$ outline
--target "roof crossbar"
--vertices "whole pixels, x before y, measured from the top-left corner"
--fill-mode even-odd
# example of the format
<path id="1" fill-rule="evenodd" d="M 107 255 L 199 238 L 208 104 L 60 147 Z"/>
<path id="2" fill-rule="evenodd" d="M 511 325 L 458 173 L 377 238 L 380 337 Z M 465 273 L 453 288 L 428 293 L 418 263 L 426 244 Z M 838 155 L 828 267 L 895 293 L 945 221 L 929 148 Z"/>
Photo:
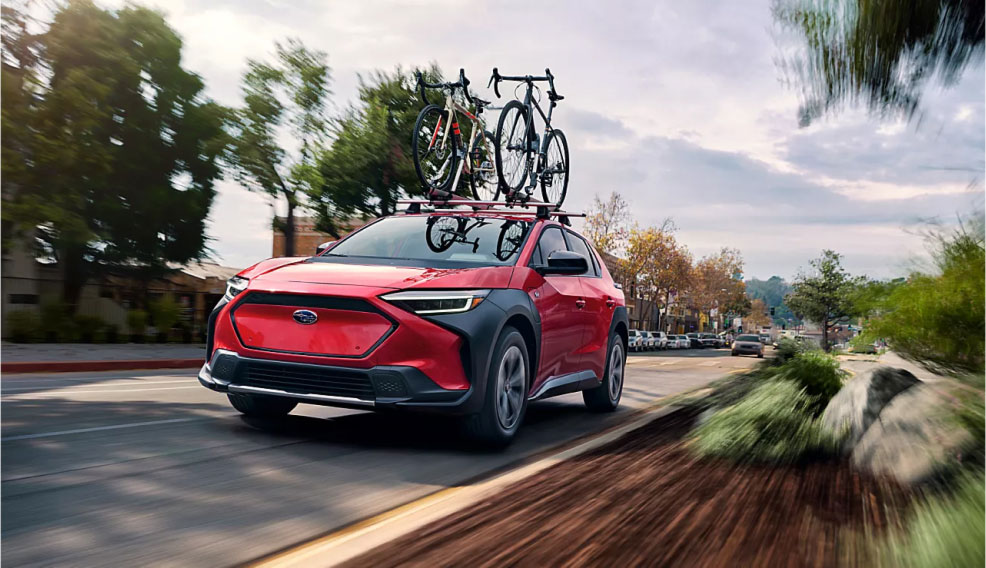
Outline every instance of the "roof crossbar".
<path id="1" fill-rule="evenodd" d="M 566 222 L 568 217 L 582 217 L 586 215 L 561 211 L 558 205 L 544 202 L 531 200 L 523 202 L 508 203 L 496 201 L 472 200 L 453 196 L 449 199 L 402 199 L 397 201 L 397 205 L 407 205 L 406 213 L 413 214 L 421 213 L 423 205 L 435 207 L 434 212 L 456 212 L 452 207 L 469 207 L 476 211 L 481 210 L 498 213 L 522 215 L 534 215 L 538 218 L 545 219 L 552 217 L 565 218 Z"/>

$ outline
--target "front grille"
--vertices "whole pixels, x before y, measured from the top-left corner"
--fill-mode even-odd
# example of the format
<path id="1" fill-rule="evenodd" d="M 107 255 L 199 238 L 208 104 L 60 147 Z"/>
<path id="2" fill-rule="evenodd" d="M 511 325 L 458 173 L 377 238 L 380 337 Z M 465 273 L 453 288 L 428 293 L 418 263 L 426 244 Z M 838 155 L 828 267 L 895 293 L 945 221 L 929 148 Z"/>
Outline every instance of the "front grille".
<path id="1" fill-rule="evenodd" d="M 347 371 L 336 369 L 327 369 L 251 361 L 246 366 L 246 371 L 241 378 L 243 385 L 280 390 L 292 393 L 305 394 L 314 394 L 374 400 L 374 390 L 367 374 L 359 371 Z"/>

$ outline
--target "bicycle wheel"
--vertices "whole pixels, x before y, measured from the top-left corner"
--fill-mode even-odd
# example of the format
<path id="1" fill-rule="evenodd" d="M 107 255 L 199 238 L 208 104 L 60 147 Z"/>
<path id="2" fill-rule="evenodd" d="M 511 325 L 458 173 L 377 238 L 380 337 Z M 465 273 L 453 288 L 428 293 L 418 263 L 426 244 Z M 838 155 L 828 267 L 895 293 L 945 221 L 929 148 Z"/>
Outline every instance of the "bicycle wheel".
<path id="1" fill-rule="evenodd" d="M 560 207 L 566 197 L 569 168 L 569 153 L 567 141 L 562 131 L 554 130 L 548 135 L 545 167 L 540 176 L 542 195 L 545 202 L 554 204 Z"/>
<path id="2" fill-rule="evenodd" d="M 446 216 L 432 217 L 428 220 L 426 234 L 426 241 L 429 247 L 433 252 L 440 253 L 449 249 L 456 240 L 457 236 L 461 234 L 464 223 L 462 219 Z"/>
<path id="3" fill-rule="evenodd" d="M 494 147 L 494 135 L 488 131 L 483 131 L 482 139 L 477 134 L 477 139 L 470 157 L 470 183 L 473 195 L 477 200 L 486 201 L 495 201 L 500 194 L 494 158 L 491 154 Z"/>
<path id="4" fill-rule="evenodd" d="M 522 226 L 517 221 L 508 220 L 502 225 L 499 233 L 495 255 L 500 260 L 505 262 L 518 252 L 526 232 Z"/>
<path id="5" fill-rule="evenodd" d="M 519 190 L 526 183 L 530 164 L 529 159 L 531 152 L 527 137 L 528 129 L 528 111 L 520 101 L 513 100 L 507 103 L 502 111 L 499 119 L 494 143 L 496 168 L 501 190 L 512 192 Z"/>
<path id="6" fill-rule="evenodd" d="M 449 121 L 449 113 L 437 105 L 431 104 L 422 109 L 417 118 L 412 138 L 412 149 L 414 166 L 418 177 L 426 189 L 433 190 L 447 191 L 458 165 L 458 158 L 454 146 L 454 137 L 446 134 Z"/>

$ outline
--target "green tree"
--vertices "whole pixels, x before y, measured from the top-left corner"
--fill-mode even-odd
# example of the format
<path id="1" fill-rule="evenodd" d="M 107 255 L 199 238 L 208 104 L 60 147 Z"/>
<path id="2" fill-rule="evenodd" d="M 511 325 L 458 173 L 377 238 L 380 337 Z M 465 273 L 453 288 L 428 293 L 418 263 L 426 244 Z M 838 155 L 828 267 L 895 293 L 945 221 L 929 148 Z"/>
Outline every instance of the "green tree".
<path id="1" fill-rule="evenodd" d="M 762 299 L 768 309 L 774 308 L 773 322 L 777 324 L 786 323 L 791 319 L 795 323 L 800 323 L 795 316 L 784 303 L 784 298 L 790 291 L 790 285 L 780 277 L 775 275 L 766 280 L 760 280 L 755 278 L 745 281 L 748 296 L 753 300 Z"/>
<path id="2" fill-rule="evenodd" d="M 929 235 L 931 252 L 935 264 L 934 271 L 913 273 L 903 282 L 883 283 L 869 287 L 868 293 L 856 300 L 861 309 L 869 317 L 864 332 L 868 339 L 886 338 L 895 352 L 926 367 L 934 372 L 960 373 L 978 373 L 980 389 L 985 358 L 983 337 L 986 332 L 986 310 L 984 300 L 986 285 L 986 249 L 981 213 L 973 216 L 953 231 L 940 230 Z"/>
<path id="3" fill-rule="evenodd" d="M 334 142 L 318 158 L 318 169 L 321 183 L 308 189 L 310 208 L 316 212 L 318 229 L 338 236 L 340 222 L 354 217 L 380 216 L 394 213 L 399 198 L 423 194 L 423 190 L 414 170 L 410 145 L 415 122 L 423 103 L 414 88 L 415 84 L 413 73 L 398 68 L 391 74 L 380 71 L 359 79 L 359 102 L 351 107 L 333 123 Z M 441 71 L 434 65 L 428 70 L 422 70 L 428 82 L 441 81 Z"/>
<path id="4" fill-rule="evenodd" d="M 802 92 L 800 123 L 804 125 L 849 103 L 863 103 L 875 114 L 912 116 L 918 107 L 923 89 L 931 79 L 946 86 L 956 82 L 971 61 L 982 61 L 984 40 L 984 3 L 980 0 L 774 0 L 773 11 L 775 20 L 782 29 L 794 32 L 802 43 L 802 49 L 781 61 L 781 70 Z"/>
<path id="5" fill-rule="evenodd" d="M 87 279 L 109 273 L 126 273 L 147 279 L 165 273 L 169 262 L 183 263 L 203 256 L 206 249 L 205 222 L 215 194 L 214 182 L 221 175 L 216 159 L 221 150 L 222 108 L 202 97 L 202 79 L 181 67 L 181 41 L 158 12 L 130 5 L 116 11 L 104 10 L 85 0 L 75 0 L 60 6 L 48 28 L 36 35 L 28 34 L 16 10 L 3 10 L 5 37 L 3 67 L 3 133 L 2 179 L 5 237 L 15 231 L 38 243 L 42 255 L 57 262 L 64 275 L 64 299 L 73 305 Z"/>
<path id="6" fill-rule="evenodd" d="M 854 300 L 857 290 L 864 280 L 848 274 L 841 265 L 841 255 L 829 250 L 824 250 L 821 256 L 810 261 L 812 269 L 811 273 L 801 272 L 792 285 L 792 290 L 785 298 L 785 303 L 797 315 L 818 324 L 822 331 L 822 346 L 827 352 L 830 348 L 828 338 L 829 332 L 835 325 L 846 322 L 855 312 Z"/>
<path id="7" fill-rule="evenodd" d="M 317 159 L 323 148 L 328 120 L 325 113 L 329 94 L 330 70 L 325 52 L 307 49 L 299 40 L 289 39 L 285 44 L 277 43 L 274 63 L 250 60 L 242 80 L 243 106 L 232 114 L 228 124 L 231 138 L 227 160 L 237 180 L 250 190 L 267 194 L 274 201 L 284 199 L 287 208 L 284 224 L 274 224 L 285 236 L 285 255 L 295 256 L 295 212 L 309 191 L 321 185 Z"/>
<path id="8" fill-rule="evenodd" d="M 742 279 L 743 261 L 741 254 L 737 249 L 723 247 L 718 253 L 706 256 L 695 263 L 691 278 L 692 283 L 690 296 L 696 308 L 708 315 L 709 321 L 713 321 L 712 310 L 717 310 L 720 315 L 742 316 L 750 312 L 750 302 L 745 293 L 745 285 Z"/>

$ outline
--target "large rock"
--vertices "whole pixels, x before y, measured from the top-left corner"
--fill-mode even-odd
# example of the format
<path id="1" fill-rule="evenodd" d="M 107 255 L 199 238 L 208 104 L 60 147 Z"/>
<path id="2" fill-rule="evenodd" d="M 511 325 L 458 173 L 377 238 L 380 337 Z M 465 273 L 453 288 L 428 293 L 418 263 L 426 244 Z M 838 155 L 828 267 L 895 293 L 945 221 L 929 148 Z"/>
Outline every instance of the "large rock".
<path id="1" fill-rule="evenodd" d="M 883 409 L 852 450 L 851 459 L 855 466 L 876 474 L 889 475 L 906 484 L 920 483 L 929 479 L 937 469 L 954 461 L 963 449 L 973 442 L 971 435 L 954 420 L 949 410 L 950 402 L 946 395 L 925 384 L 920 384 L 909 388 L 896 396 Z"/>
<path id="2" fill-rule="evenodd" d="M 846 432 L 847 436 L 844 443 L 843 450 L 848 453 L 859 441 L 867 430 L 876 420 L 884 408 L 895 396 L 921 382 L 906 370 L 887 367 L 880 367 L 874 370 L 861 373 L 852 379 L 831 399 L 822 416 L 822 421 L 825 426 L 836 432 Z"/>

